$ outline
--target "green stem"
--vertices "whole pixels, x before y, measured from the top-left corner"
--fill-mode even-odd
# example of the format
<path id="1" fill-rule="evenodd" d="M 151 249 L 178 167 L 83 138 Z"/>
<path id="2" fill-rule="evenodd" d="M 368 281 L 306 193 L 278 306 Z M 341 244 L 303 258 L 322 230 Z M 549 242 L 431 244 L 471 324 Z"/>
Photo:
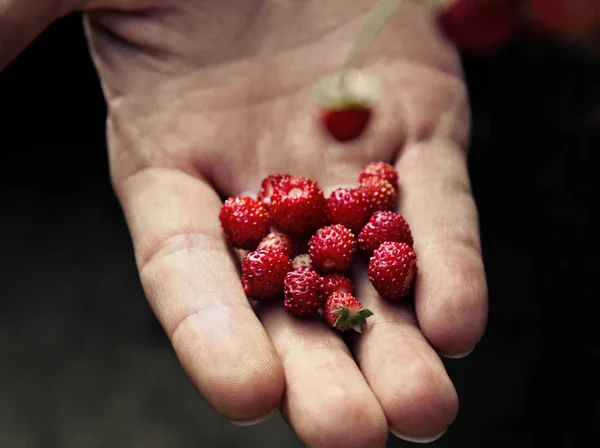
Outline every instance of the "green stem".
<path id="1" fill-rule="evenodd" d="M 379 0 L 367 15 L 355 39 L 352 47 L 348 55 L 345 60 L 343 67 L 344 72 L 352 69 L 359 68 L 363 62 L 364 56 L 380 32 L 388 21 L 396 11 L 406 0 Z"/>

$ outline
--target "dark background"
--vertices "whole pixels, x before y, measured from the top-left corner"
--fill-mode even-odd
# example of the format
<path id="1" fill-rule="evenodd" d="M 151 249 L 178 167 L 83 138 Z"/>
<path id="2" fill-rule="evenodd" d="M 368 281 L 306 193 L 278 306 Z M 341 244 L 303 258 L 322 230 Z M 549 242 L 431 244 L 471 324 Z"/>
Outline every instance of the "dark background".
<path id="1" fill-rule="evenodd" d="M 78 15 L 57 22 L 0 76 L 0 448 L 271 447 L 302 446 L 278 416 L 257 427 L 236 428 L 208 408 L 188 383 L 164 335 L 147 306 L 139 284 L 126 226 L 109 184 L 104 135 L 105 105 L 87 51 Z M 480 209 L 484 250 L 490 290 L 490 320 L 487 335 L 469 358 L 446 363 L 461 398 L 461 413 L 448 432 L 434 447 L 595 447 L 594 438 L 600 428 L 599 356 L 595 307 L 598 297 L 598 248 L 593 217 L 599 192 L 596 150 L 600 143 L 600 64 L 597 58 L 551 43 L 524 37 L 493 58 L 466 58 L 465 65 L 473 104 L 474 124 L 471 167 L 474 190 Z M 390 438 L 389 447 L 409 446 Z"/>

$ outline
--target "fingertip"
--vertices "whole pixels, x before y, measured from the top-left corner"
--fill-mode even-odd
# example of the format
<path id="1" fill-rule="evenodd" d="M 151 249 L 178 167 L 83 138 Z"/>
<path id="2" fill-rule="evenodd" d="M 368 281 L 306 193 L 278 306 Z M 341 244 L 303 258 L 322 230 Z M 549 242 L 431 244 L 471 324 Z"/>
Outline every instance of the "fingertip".
<path id="1" fill-rule="evenodd" d="M 172 342 L 181 363 L 189 378 L 203 397 L 211 407 L 231 421 L 247 426 L 265 420 L 278 409 L 285 391 L 285 380 L 282 365 L 264 330 L 249 307 L 239 307 L 239 310 L 217 309 L 208 317 L 199 318 L 192 315 L 181 324 L 173 335 Z"/>
<path id="2" fill-rule="evenodd" d="M 423 274 L 417 279 L 415 307 L 419 324 L 426 338 L 439 354 L 448 358 L 461 358 L 471 353 L 484 334 L 487 324 L 488 314 L 487 287 L 483 265 L 479 257 L 470 262 L 463 257 L 456 261 L 452 258 L 444 260 L 441 256 L 436 263 L 431 263 L 423 270 Z"/>
<path id="3" fill-rule="evenodd" d="M 447 353 L 441 351 L 437 351 L 438 355 L 445 358 L 450 359 L 462 359 L 467 357 L 475 350 L 475 346 L 469 350 L 465 352 Z"/>
<path id="4" fill-rule="evenodd" d="M 447 432 L 447 428 L 435 435 L 427 437 L 413 437 L 405 435 L 393 429 L 390 430 L 390 433 L 399 439 L 413 443 L 420 444 L 426 444 L 434 442 L 439 439 Z"/>
<path id="5" fill-rule="evenodd" d="M 306 445 L 312 447 L 380 448 L 385 446 L 388 435 L 388 427 L 385 414 L 343 340 L 340 336 L 319 319 L 301 319 L 291 316 L 281 307 L 261 307 L 259 314 L 282 361 L 286 378 L 286 392 L 281 408 L 282 415 Z"/>
<path id="6" fill-rule="evenodd" d="M 336 387 L 334 383 L 329 383 L 327 388 L 320 388 L 318 397 L 306 409 L 311 411 L 302 416 L 298 415 L 300 404 L 297 397 L 291 397 L 291 401 L 286 400 L 287 404 L 283 407 L 286 418 L 294 428 L 298 436 L 307 446 L 328 447 L 361 448 L 365 447 L 382 448 L 386 446 L 389 432 L 386 417 L 374 396 L 365 388 L 360 387 L 354 388 L 340 387 L 349 383 L 342 379 L 340 386 Z"/>
<path id="7" fill-rule="evenodd" d="M 236 426 L 242 427 L 246 427 L 253 426 L 260 424 L 268 420 L 277 412 L 278 408 L 276 408 L 264 416 L 249 420 L 230 420 L 230 422 Z"/>
<path id="8" fill-rule="evenodd" d="M 440 437 L 454 421 L 458 413 L 459 405 L 458 397 L 453 385 L 446 375 L 435 368 L 429 363 L 412 363 L 410 376 L 411 382 L 407 385 L 398 385 L 396 390 L 390 392 L 390 397 L 396 396 L 398 402 L 407 403 L 403 406 L 394 406 L 390 404 L 386 406 L 388 419 L 391 433 L 408 441 L 432 441 Z"/>

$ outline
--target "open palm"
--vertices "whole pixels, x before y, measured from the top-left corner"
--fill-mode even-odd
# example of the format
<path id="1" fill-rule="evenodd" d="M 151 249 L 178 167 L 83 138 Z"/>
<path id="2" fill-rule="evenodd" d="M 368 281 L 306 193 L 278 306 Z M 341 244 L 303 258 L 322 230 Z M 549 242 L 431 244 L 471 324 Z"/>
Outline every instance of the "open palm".
<path id="1" fill-rule="evenodd" d="M 115 9 L 89 10 L 86 23 L 92 50 L 109 104 L 109 144 L 112 178 L 132 235 L 140 276 L 150 304 L 167 333 L 187 374 L 207 402 L 229 419 L 246 423 L 265 417 L 278 408 L 302 440 L 310 446 L 376 447 L 384 444 L 389 430 L 406 438 L 428 438 L 442 432 L 454 419 L 458 406 L 457 395 L 437 353 L 454 356 L 469 352 L 484 332 L 487 314 L 485 277 L 480 253 L 476 208 L 470 192 L 465 149 L 469 132 L 468 100 L 456 53 L 436 33 L 427 11 L 415 4 L 404 5 L 369 52 L 364 69 L 380 76 L 384 94 L 375 120 L 362 140 L 342 147 L 324 137 L 315 123 L 310 95 L 314 85 L 322 76 L 339 70 L 360 22 L 375 0 L 305 0 L 289 4 L 271 0 L 112 0 Z M 320 323 L 289 317 L 280 305 L 253 310 L 243 292 L 236 261 L 223 238 L 218 219 L 222 197 L 255 192 L 263 176 L 278 172 L 311 177 L 326 190 L 355 183 L 362 166 L 377 159 L 396 164 L 401 179 L 400 210 L 412 227 L 420 267 L 414 305 L 393 305 L 378 298 L 362 271 L 357 276 L 358 298 L 375 313 L 363 335 L 345 339 Z"/>

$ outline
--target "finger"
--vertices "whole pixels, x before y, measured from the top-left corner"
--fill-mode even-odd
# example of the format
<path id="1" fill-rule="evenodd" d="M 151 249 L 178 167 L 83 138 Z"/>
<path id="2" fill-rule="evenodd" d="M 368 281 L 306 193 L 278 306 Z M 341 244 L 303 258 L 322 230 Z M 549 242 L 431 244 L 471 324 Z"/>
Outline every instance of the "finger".
<path id="1" fill-rule="evenodd" d="M 430 140 L 407 145 L 401 154 L 396 165 L 401 179 L 400 210 L 410 224 L 414 238 L 414 248 L 418 257 L 419 272 L 416 283 L 415 306 L 419 324 L 424 334 L 434 347 L 446 355 L 456 357 L 469 353 L 483 335 L 487 321 L 487 287 L 481 253 L 476 205 L 471 193 L 465 151 L 451 140 L 435 137 Z"/>
<path id="2" fill-rule="evenodd" d="M 16 55 L 21 51 L 39 34 L 53 21 L 67 11 L 61 9 L 60 5 L 68 2 L 41 2 L 34 0 L 9 0 L 0 2 L 0 71 L 9 64 Z M 31 13 L 32 9 L 35 13 Z"/>
<path id="3" fill-rule="evenodd" d="M 67 0 L 51 1 L 25 0 L 1 0 L 0 5 L 0 72 L 28 45 L 54 21 L 80 8 L 97 8 L 113 6 L 114 0 Z M 120 1 L 119 7 L 128 7 L 131 0 Z"/>
<path id="4" fill-rule="evenodd" d="M 222 237 L 218 217 L 221 201 L 211 187 L 202 180 L 179 171 L 163 169 L 145 169 L 124 179 L 115 180 L 115 187 L 124 210 L 133 239 L 141 280 L 149 302 L 171 341 L 184 370 L 202 395 L 212 407 L 234 421 L 247 422 L 265 417 L 278 407 L 284 391 L 283 371 L 276 353 L 265 331 L 250 306 L 243 291 L 235 264 Z"/>
<path id="5" fill-rule="evenodd" d="M 376 448 L 385 446 L 388 428 L 384 413 L 357 366 L 343 340 L 319 319 L 311 320 L 295 318 L 287 314 L 280 303 L 258 311 L 269 334 L 282 361 L 286 379 L 286 394 L 283 402 L 282 413 L 302 441 L 311 447 L 371 447 Z"/>
<path id="6" fill-rule="evenodd" d="M 352 345 L 357 360 L 364 375 L 382 407 L 389 423 L 391 432 L 399 437 L 407 440 L 424 442 L 434 440 L 442 435 L 455 418 L 458 411 L 458 400 L 456 392 L 439 357 L 419 330 L 413 311 L 409 305 L 398 306 L 380 298 L 368 280 L 365 266 L 358 266 L 356 270 L 357 274 L 357 294 L 360 301 L 374 313 L 362 334 L 352 336 Z"/>
<path id="7" fill-rule="evenodd" d="M 388 433 L 388 425 L 382 409 L 359 369 L 342 337 L 327 326 L 321 318 L 307 319 L 289 315 L 280 303 L 274 303 L 269 306 L 258 306 L 257 312 L 274 345 L 283 365 L 286 381 L 286 390 L 281 409 L 283 415 L 300 439 L 309 447 L 371 447 L 376 448 L 385 446 Z M 348 165 L 336 170 L 327 177 L 318 178 L 325 192 L 330 192 L 341 185 L 353 170 L 352 177 L 358 176 L 358 168 Z M 353 428 L 349 432 L 343 428 Z"/>

